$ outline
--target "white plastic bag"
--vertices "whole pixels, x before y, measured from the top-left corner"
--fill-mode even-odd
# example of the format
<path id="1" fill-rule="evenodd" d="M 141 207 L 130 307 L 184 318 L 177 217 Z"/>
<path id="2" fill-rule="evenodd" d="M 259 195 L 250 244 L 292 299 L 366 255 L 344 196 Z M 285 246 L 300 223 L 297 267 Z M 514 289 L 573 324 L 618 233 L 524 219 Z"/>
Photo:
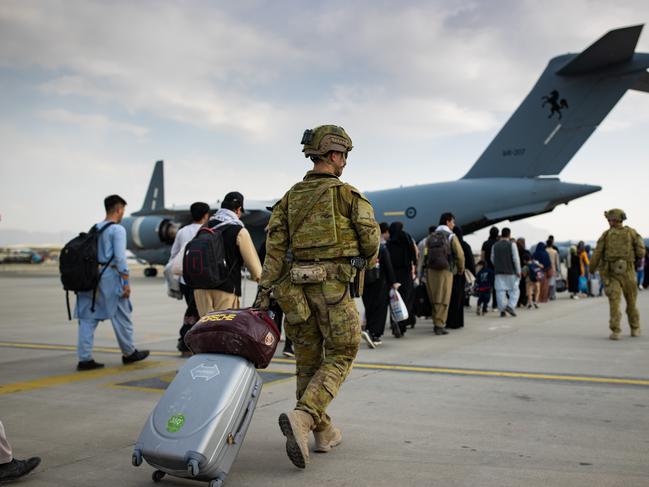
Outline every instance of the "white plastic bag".
<path id="1" fill-rule="evenodd" d="M 392 287 L 389 292 L 390 311 L 393 321 L 397 322 L 397 323 L 408 319 L 409 315 L 406 305 L 401 296 L 397 290 Z"/>
<path id="2" fill-rule="evenodd" d="M 171 272 L 176 276 L 183 276 L 183 262 L 186 244 L 181 247 L 180 251 L 173 258 L 170 262 L 171 266 Z"/>
<path id="3" fill-rule="evenodd" d="M 172 262 L 168 262 L 164 269 L 164 274 L 165 280 L 167 287 L 167 295 L 172 298 L 180 300 L 184 298 L 180 289 L 179 278 L 173 274 L 172 269 Z"/>

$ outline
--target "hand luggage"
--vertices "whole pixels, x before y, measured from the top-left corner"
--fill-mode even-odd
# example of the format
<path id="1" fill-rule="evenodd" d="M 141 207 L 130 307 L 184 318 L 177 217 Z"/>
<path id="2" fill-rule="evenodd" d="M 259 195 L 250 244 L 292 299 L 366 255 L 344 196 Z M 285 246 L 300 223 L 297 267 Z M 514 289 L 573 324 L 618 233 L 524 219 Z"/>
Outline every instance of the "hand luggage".
<path id="1" fill-rule="evenodd" d="M 391 315 L 392 318 L 396 323 L 407 320 L 409 316 L 407 308 L 404 301 L 401 296 L 399 292 L 395 289 L 391 288 L 389 292 L 389 299 Z"/>
<path id="2" fill-rule="evenodd" d="M 132 465 L 139 466 L 145 460 L 156 469 L 152 477 L 157 483 L 167 474 L 179 477 L 209 482 L 210 487 L 221 487 L 241 447 L 261 391 L 262 381 L 253 364 L 242 357 L 217 354 L 200 354 L 192 356 L 180 370 L 149 417 L 136 443 L 132 457 Z"/>
<path id="3" fill-rule="evenodd" d="M 267 312 L 252 308 L 244 308 L 209 312 L 198 321 L 185 335 L 184 341 L 188 348 L 195 354 L 206 353 L 214 353 L 238 355 L 249 360 L 258 368 L 266 368 L 272 359 L 280 338 L 280 333 L 278 328 Z"/>
<path id="4" fill-rule="evenodd" d="M 600 292 L 600 283 L 599 279 L 594 277 L 590 279 L 590 294 L 593 296 L 599 296 Z"/>

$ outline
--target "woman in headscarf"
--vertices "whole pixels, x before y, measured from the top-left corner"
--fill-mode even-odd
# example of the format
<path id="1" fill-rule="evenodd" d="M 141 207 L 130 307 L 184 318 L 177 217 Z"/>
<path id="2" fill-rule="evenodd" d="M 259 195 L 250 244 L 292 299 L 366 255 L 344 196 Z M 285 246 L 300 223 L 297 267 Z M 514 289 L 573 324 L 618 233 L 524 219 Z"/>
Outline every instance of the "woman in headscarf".
<path id="1" fill-rule="evenodd" d="M 570 294 L 570 299 L 578 299 L 579 289 L 580 265 L 579 259 L 578 250 L 576 246 L 572 245 L 570 248 L 570 255 L 568 259 L 568 290 Z"/>
<path id="2" fill-rule="evenodd" d="M 550 257 L 546 249 L 545 243 L 539 242 L 532 257 L 543 266 L 543 278 L 540 283 L 540 295 L 539 302 L 544 303 L 548 302 L 549 298 L 549 277 L 548 273 L 551 272 L 551 264 Z"/>
<path id="3" fill-rule="evenodd" d="M 517 250 L 518 248 L 520 263 L 525 262 L 526 257 L 531 260 L 531 253 L 527 250 L 526 245 L 525 239 L 521 237 L 516 240 Z M 520 278 L 519 283 L 519 290 L 520 292 L 517 307 L 524 307 L 528 304 L 526 283 L 525 279 Z"/>
<path id="4" fill-rule="evenodd" d="M 446 328 L 455 329 L 460 328 L 464 326 L 464 313 L 465 291 L 466 279 L 464 274 L 460 275 L 454 273 L 453 277 L 451 297 L 449 302 L 448 315 L 446 324 Z M 463 239 L 463 235 L 460 226 L 456 225 L 453 229 L 453 233 L 457 236 L 458 240 L 461 245 L 465 259 L 465 268 L 475 275 L 475 263 L 471 247 Z"/>
<path id="5" fill-rule="evenodd" d="M 393 324 L 393 334 L 398 337 L 405 334 L 407 325 L 414 325 L 416 321 L 414 313 L 415 292 L 414 291 L 414 271 L 417 261 L 416 246 L 411 236 L 403 230 L 403 224 L 400 222 L 393 222 L 389 228 L 389 239 L 387 242 L 387 248 L 389 252 L 395 276 L 395 280 L 401 284 L 399 292 L 408 310 L 409 318 L 396 324 Z"/>

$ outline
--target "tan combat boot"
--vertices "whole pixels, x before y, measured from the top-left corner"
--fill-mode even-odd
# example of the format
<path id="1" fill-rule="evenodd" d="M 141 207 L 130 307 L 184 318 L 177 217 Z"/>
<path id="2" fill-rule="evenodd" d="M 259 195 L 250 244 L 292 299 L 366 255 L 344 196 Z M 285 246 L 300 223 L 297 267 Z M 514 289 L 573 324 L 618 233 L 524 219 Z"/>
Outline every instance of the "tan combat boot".
<path id="1" fill-rule="evenodd" d="M 641 336 L 641 332 L 639 327 L 637 328 L 632 328 L 631 331 L 631 337 L 639 337 Z"/>
<path id="2" fill-rule="evenodd" d="M 338 446 L 342 441 L 342 435 L 340 430 L 332 425 L 330 424 L 328 428 L 320 432 L 314 430 L 315 441 L 315 445 L 314 452 L 325 453 L 330 451 L 332 447 Z"/>
<path id="3" fill-rule="evenodd" d="M 299 468 L 305 468 L 309 460 L 308 439 L 310 431 L 314 428 L 315 424 L 313 419 L 310 414 L 300 410 L 294 410 L 287 413 L 282 413 L 279 417 L 279 425 L 282 432 L 286 438 L 286 451 L 289 458 L 294 465 Z"/>
<path id="4" fill-rule="evenodd" d="M 610 340 L 619 340 L 619 333 L 617 332 L 612 332 L 609 337 Z"/>

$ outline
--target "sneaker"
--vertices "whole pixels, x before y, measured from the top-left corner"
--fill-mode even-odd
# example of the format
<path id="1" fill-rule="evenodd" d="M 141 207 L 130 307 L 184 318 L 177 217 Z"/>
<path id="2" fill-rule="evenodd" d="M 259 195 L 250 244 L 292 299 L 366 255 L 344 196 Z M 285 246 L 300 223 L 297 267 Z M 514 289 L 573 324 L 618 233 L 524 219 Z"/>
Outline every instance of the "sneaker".
<path id="1" fill-rule="evenodd" d="M 286 357 L 290 358 L 294 358 L 295 356 L 295 355 L 292 349 L 288 348 L 285 348 L 282 352 L 282 354 Z"/>
<path id="2" fill-rule="evenodd" d="M 537 303 L 533 303 L 534 308 L 536 309 L 540 308 L 539 307 Z"/>
<path id="3" fill-rule="evenodd" d="M 505 311 L 511 315 L 511 316 L 515 317 L 517 316 L 514 310 L 509 306 L 508 305 L 505 309 Z"/>
<path id="4" fill-rule="evenodd" d="M 77 370 L 80 371 L 85 371 L 102 368 L 104 367 L 104 364 L 93 361 L 95 360 L 93 359 L 85 361 L 79 361 L 77 366 Z"/>
<path id="5" fill-rule="evenodd" d="M 367 331 L 363 330 L 361 333 L 362 338 L 363 338 L 371 349 L 375 349 L 376 347 L 369 334 Z"/>
<path id="6" fill-rule="evenodd" d="M 636 329 L 631 329 L 631 337 L 640 337 L 641 335 L 641 333 L 640 328 L 634 328 Z"/>
<path id="7" fill-rule="evenodd" d="M 434 334 L 437 335 L 447 335 L 449 332 L 443 327 L 435 326 L 434 329 Z"/>
<path id="8" fill-rule="evenodd" d="M 375 345 L 377 345 L 377 346 L 382 344 L 382 341 L 380 337 L 372 337 L 372 340 Z"/>
<path id="9" fill-rule="evenodd" d="M 128 356 L 122 356 L 122 361 L 125 365 L 129 364 L 146 359 L 148 357 L 150 352 L 148 350 L 144 350 L 140 351 L 136 349 L 133 353 Z"/>
<path id="10" fill-rule="evenodd" d="M 501 311 L 500 313 L 500 317 L 505 317 L 507 316 L 505 312 L 506 311 Z"/>
<path id="11" fill-rule="evenodd" d="M 532 309 L 532 304 L 528 304 L 527 307 L 527 309 Z"/>
<path id="12" fill-rule="evenodd" d="M 615 332 L 614 332 L 610 334 L 609 339 L 612 340 L 619 340 L 619 333 Z"/>
<path id="13" fill-rule="evenodd" d="M 0 464 L 0 482 L 8 481 L 17 479 L 26 475 L 36 468 L 40 464 L 41 460 L 40 457 L 33 457 L 26 460 L 18 460 L 14 459 L 10 462 Z"/>

